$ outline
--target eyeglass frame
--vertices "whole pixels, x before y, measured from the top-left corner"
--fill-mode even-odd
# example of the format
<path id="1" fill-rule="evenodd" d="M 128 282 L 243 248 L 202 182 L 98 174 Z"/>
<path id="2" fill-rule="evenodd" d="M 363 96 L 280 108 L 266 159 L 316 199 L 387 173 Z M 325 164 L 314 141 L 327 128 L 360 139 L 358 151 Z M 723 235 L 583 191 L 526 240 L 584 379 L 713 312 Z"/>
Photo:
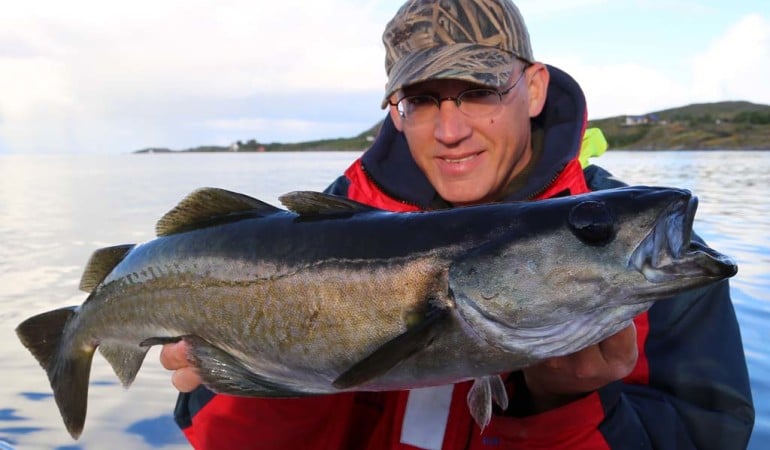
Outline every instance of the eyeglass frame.
<path id="1" fill-rule="evenodd" d="M 463 96 L 470 92 L 474 92 L 483 91 L 496 94 L 498 97 L 498 102 L 496 106 L 501 107 L 503 96 L 509 94 L 518 84 L 525 74 L 529 65 L 522 68 L 520 75 L 511 86 L 502 91 L 493 88 L 475 87 L 464 90 L 454 96 L 449 96 L 441 97 L 431 94 L 421 94 L 405 96 L 395 102 L 388 101 L 388 105 L 396 107 L 400 117 L 406 121 L 410 121 L 406 114 L 406 108 L 398 106 L 405 100 L 412 98 L 420 98 L 431 99 L 433 103 L 436 107 L 436 111 L 440 111 L 441 103 L 450 100 L 454 102 L 456 107 L 467 117 L 472 118 L 480 118 L 489 117 L 500 110 L 497 110 L 486 115 L 478 116 L 469 115 L 460 108 Z"/>

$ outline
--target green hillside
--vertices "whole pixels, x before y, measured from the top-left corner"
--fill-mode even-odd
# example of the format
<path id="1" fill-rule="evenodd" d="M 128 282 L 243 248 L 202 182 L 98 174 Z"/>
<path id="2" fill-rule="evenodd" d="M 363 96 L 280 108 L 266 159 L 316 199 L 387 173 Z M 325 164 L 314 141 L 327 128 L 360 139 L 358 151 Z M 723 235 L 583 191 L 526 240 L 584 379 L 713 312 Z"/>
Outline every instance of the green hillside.
<path id="1" fill-rule="evenodd" d="M 621 116 L 589 121 L 588 127 L 600 127 L 607 138 L 610 149 L 653 150 L 663 149 L 672 150 L 686 149 L 699 150 L 719 149 L 723 150 L 742 149 L 770 149 L 770 106 L 743 102 L 720 102 L 714 103 L 696 104 L 649 113 L 642 116 Z"/>
<path id="2" fill-rule="evenodd" d="M 588 126 L 601 128 L 607 138 L 610 149 L 647 150 L 714 150 L 770 150 L 770 106 L 739 101 L 696 104 L 653 112 L 639 116 L 619 116 L 589 121 Z M 369 147 L 381 126 L 381 122 L 353 137 L 293 143 L 262 143 L 255 139 L 244 142 L 238 141 L 229 146 L 204 146 L 178 151 L 183 152 L 245 152 L 306 151 L 362 151 Z M 163 148 L 148 148 L 135 153 L 178 152 Z"/>
<path id="3" fill-rule="evenodd" d="M 256 140 L 238 141 L 229 146 L 204 146 L 181 150 L 173 150 L 165 148 L 148 148 L 140 150 L 133 153 L 174 153 L 183 152 L 187 153 L 196 152 L 268 152 L 315 151 L 362 151 L 370 146 L 378 132 L 382 122 L 379 122 L 372 127 L 356 136 L 349 138 L 341 138 L 309 141 L 294 143 L 262 143 Z"/>

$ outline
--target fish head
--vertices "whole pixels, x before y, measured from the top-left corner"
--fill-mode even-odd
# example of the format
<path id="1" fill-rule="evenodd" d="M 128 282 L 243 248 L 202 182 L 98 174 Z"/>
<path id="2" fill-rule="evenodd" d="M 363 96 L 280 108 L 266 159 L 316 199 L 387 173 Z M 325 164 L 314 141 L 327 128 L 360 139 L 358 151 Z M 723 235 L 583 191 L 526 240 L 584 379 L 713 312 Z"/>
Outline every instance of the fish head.
<path id="1" fill-rule="evenodd" d="M 698 200 L 687 190 L 637 186 L 600 191 L 576 196 L 519 204 L 508 228 L 492 239 L 468 251 L 453 261 L 449 271 L 449 283 L 459 312 L 469 330 L 487 343 L 531 361 L 573 353 L 608 337 L 629 325 L 634 317 L 647 310 L 654 302 L 734 275 L 738 270 L 733 260 L 700 242 L 692 240 L 692 227 Z"/>

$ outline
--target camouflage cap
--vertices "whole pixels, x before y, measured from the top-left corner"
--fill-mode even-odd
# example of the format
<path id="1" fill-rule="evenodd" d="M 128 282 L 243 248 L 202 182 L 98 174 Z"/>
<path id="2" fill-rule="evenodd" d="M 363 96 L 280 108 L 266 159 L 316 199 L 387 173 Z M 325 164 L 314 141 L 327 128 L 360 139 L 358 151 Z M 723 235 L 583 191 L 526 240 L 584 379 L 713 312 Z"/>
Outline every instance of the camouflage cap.
<path id="1" fill-rule="evenodd" d="M 518 58 L 530 62 L 534 62 L 528 33 L 522 17 L 516 6 L 509 0 L 408 0 L 387 25 L 383 35 L 383 40 L 386 50 L 385 64 L 388 80 L 382 107 L 386 107 L 390 96 L 401 88 L 416 83 L 433 79 L 457 79 L 500 89 L 510 79 L 514 60 Z"/>

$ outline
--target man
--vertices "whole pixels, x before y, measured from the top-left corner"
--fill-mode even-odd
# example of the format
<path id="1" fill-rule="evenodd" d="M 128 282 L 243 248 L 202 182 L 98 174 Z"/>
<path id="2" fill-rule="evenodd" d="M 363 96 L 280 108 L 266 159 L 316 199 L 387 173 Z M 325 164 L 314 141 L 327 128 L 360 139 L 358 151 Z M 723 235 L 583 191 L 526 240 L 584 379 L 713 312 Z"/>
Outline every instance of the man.
<path id="1" fill-rule="evenodd" d="M 216 395 L 202 387 L 194 369 L 186 363 L 183 344 L 165 346 L 161 358 L 165 367 L 175 370 L 173 382 L 181 393 L 175 418 L 196 448 L 365 448 L 369 449 L 464 448 L 672 448 L 744 448 L 750 435 L 754 415 L 740 336 L 726 281 L 658 304 L 634 320 L 635 325 L 575 354 L 552 359 L 506 376 L 511 405 L 506 411 L 495 410 L 491 422 L 483 432 L 472 422 L 465 401 L 470 383 L 401 392 L 353 393 L 295 399 L 256 399 Z M 586 122 L 585 100 L 579 86 L 565 72 L 534 60 L 526 27 L 516 7 L 508 0 L 409 0 L 384 30 L 388 79 L 383 105 L 390 111 L 373 146 L 326 191 L 385 209 L 404 212 L 498 201 L 528 200 L 575 194 L 620 185 L 595 165 L 582 169 L 579 159 Z"/>

